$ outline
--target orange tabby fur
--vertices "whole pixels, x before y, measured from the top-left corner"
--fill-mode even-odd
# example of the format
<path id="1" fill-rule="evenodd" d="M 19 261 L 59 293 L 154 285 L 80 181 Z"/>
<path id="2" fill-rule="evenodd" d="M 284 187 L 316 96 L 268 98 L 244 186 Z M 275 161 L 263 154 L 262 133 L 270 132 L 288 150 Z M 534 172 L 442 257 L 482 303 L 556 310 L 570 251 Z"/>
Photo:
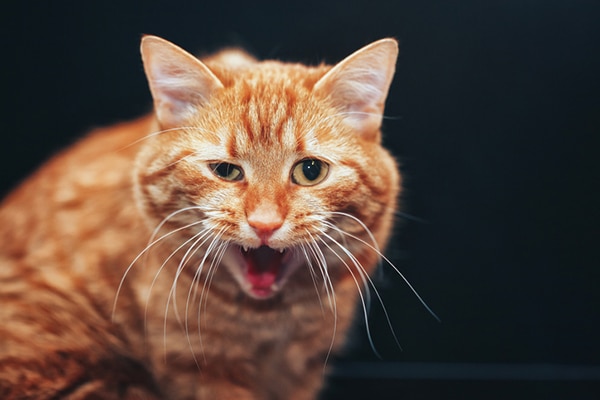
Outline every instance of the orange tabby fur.
<path id="1" fill-rule="evenodd" d="M 320 390 L 327 355 L 343 346 L 365 279 L 357 266 L 372 274 L 379 257 L 374 247 L 383 247 L 389 238 L 400 181 L 395 162 L 380 144 L 381 117 L 397 54 L 396 42 L 388 38 L 365 47 L 335 66 L 310 67 L 273 61 L 258 62 L 239 50 L 224 51 L 201 62 L 163 39 L 147 36 L 142 43 L 142 56 L 155 103 L 154 115 L 96 131 L 53 159 L 4 200 L 0 213 L 0 392 L 1 399 L 313 399 Z M 261 246 L 270 261 L 291 253 L 272 287 L 255 286 L 252 279 L 268 279 L 263 267 L 255 278 L 240 264 L 245 246 L 254 255 Z M 327 176 L 315 186 L 303 186 L 294 180 L 292 170 L 305 159 L 316 159 L 328 166 Z M 225 180 L 211 170 L 219 162 L 228 162 L 244 171 L 241 180 Z M 209 232 L 195 243 L 187 240 L 205 230 Z M 313 254 L 318 245 L 324 260 Z M 162 238 L 147 249 L 149 240 Z M 354 260 L 340 246 L 350 249 Z M 330 226 L 334 223 L 345 235 Z"/>

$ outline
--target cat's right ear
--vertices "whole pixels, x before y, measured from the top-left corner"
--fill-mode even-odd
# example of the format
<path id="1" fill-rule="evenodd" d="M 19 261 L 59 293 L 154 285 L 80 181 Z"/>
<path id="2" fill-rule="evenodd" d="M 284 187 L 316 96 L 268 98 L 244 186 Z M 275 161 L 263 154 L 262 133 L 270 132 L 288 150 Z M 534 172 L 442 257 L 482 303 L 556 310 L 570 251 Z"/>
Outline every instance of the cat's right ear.
<path id="1" fill-rule="evenodd" d="M 330 69 L 314 86 L 314 92 L 330 99 L 332 103 L 340 112 L 345 123 L 361 134 L 365 138 L 371 140 L 380 140 L 380 130 L 386 97 L 394 74 L 396 61 L 398 54 L 398 44 L 395 39 L 387 38 L 372 43 L 357 51 Z"/>
<path id="2" fill-rule="evenodd" d="M 154 102 L 155 112 L 161 127 L 165 129 L 182 126 L 195 110 L 207 102 L 214 91 L 221 89 L 223 85 L 207 66 L 195 57 L 172 43 L 156 36 L 144 36 L 141 43 L 141 51 L 144 68 L 147 77 Z"/>

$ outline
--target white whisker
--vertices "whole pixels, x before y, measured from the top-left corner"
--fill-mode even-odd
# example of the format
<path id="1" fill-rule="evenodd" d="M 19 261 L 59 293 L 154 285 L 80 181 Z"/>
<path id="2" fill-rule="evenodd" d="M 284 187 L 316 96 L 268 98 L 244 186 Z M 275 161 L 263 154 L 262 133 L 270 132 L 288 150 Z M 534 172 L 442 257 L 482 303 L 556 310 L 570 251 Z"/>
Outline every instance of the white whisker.
<path id="1" fill-rule="evenodd" d="M 224 231 L 224 229 L 222 229 L 212 236 L 211 242 L 206 249 L 202 258 L 198 264 L 187 295 L 185 309 L 184 327 L 189 347 L 193 358 L 198 368 L 200 368 L 200 364 L 196 357 L 194 349 L 190 338 L 189 329 L 189 314 L 190 306 L 195 300 L 204 264 Z M 201 335 L 199 330 L 199 338 L 201 350 L 204 358 L 204 352 Z M 201 247 L 207 242 L 209 237 L 202 242 Z M 198 309 L 200 309 L 200 301 Z M 214 263 L 214 258 L 211 264 Z M 209 269 L 209 275 L 210 273 L 210 267 Z"/>
<path id="2" fill-rule="evenodd" d="M 323 374 L 325 375 L 326 371 L 326 367 L 334 346 L 337 329 L 338 316 L 337 311 L 337 303 L 333 284 L 327 270 L 327 264 L 326 259 L 320 247 L 319 247 L 312 234 L 307 230 L 306 232 L 311 239 L 309 243 L 309 248 L 314 255 L 323 277 L 326 291 L 332 310 L 334 320 L 333 321 L 332 335 L 328 351 L 327 352 L 323 367 Z"/>
<path id="3" fill-rule="evenodd" d="M 197 273 L 201 271 L 207 259 L 212 252 L 216 250 L 217 256 L 219 255 L 219 251 L 223 242 L 219 242 L 220 238 L 226 228 L 222 228 L 214 237 L 207 249 L 205 255 L 200 263 L 198 267 Z M 199 306 L 203 303 L 204 295 L 205 291 L 210 284 L 209 282 L 211 273 L 215 265 L 215 261 L 218 257 L 213 257 L 213 258 L 208 268 L 207 274 L 207 278 L 204 282 L 200 294 Z M 194 294 L 194 301 L 197 295 L 197 288 Z"/>
<path id="4" fill-rule="evenodd" d="M 197 241 L 208 235 L 208 230 L 204 230 L 197 233 L 188 239 L 182 244 L 172 251 L 168 257 L 166 258 L 158 269 L 152 281 L 147 294 L 146 299 L 145 306 L 144 319 L 146 322 L 148 311 L 149 303 L 152 291 L 156 283 L 158 278 L 162 271 L 170 260 L 182 249 L 187 245 L 195 240 Z"/>
<path id="5" fill-rule="evenodd" d="M 187 129 L 194 129 L 194 127 L 192 126 L 183 126 L 153 132 L 143 137 L 138 139 L 119 149 L 119 151 L 122 151 L 141 142 L 166 133 L 180 131 Z"/>
<path id="6" fill-rule="evenodd" d="M 319 239 L 338 259 L 342 262 L 349 272 L 351 276 L 354 281 L 357 288 L 363 311 L 363 315 L 365 322 L 367 338 L 369 342 L 372 349 L 377 357 L 382 358 L 378 352 L 375 347 L 371 332 L 368 316 L 368 305 L 363 292 L 361 289 L 361 286 L 355 274 L 352 269 L 342 257 L 322 238 L 320 236 Z M 365 279 L 362 272 L 359 270 L 357 270 L 363 281 L 363 287 L 367 288 L 365 283 Z"/>
<path id="7" fill-rule="evenodd" d="M 396 211 L 395 214 L 396 215 L 403 218 L 420 223 L 425 224 L 430 224 L 430 222 L 425 219 L 406 213 L 407 212 Z"/>
<path id="8" fill-rule="evenodd" d="M 402 348 L 400 344 L 392 324 L 389 314 L 381 296 L 376 286 L 373 281 L 365 270 L 358 259 L 346 248 L 332 237 L 323 231 L 322 234 L 332 241 L 334 243 L 349 257 L 359 273 L 363 279 L 367 280 L 369 285 L 372 289 L 376 296 L 378 300 L 385 317 L 387 324 L 396 343 L 400 349 Z M 369 287 L 365 284 L 365 289 L 369 294 Z M 343 234 L 343 231 L 339 230 L 337 231 Z M 373 350 L 377 353 L 375 349 Z"/>
<path id="9" fill-rule="evenodd" d="M 322 313 L 325 314 L 325 309 L 321 297 L 319 288 L 317 282 L 317 276 L 311 258 L 308 254 L 306 248 L 306 244 L 300 244 L 300 248 L 304 255 L 313 283 L 318 298 Z M 331 298 L 329 301 L 331 302 Z"/>
<path id="10" fill-rule="evenodd" d="M 172 252 L 162 264 L 158 270 L 152 282 L 146 303 L 145 314 L 145 321 L 146 319 L 149 303 L 150 294 L 160 274 L 170 259 L 186 245 L 193 241 L 193 242 L 188 249 L 179 264 L 166 301 L 163 322 L 163 331 L 164 349 L 166 355 L 167 331 L 167 322 L 169 305 L 175 289 L 178 279 L 183 267 L 182 265 L 187 262 L 187 258 L 191 252 L 195 253 L 207 239 L 204 239 L 210 232 L 206 229 L 196 234 L 189 239 Z M 182 326 L 181 320 L 177 311 L 176 300 L 174 300 L 174 304 L 175 312 L 178 323 Z M 198 245 L 199 241 L 204 240 L 204 241 Z"/>
<path id="11" fill-rule="evenodd" d="M 308 248 L 313 256 L 315 260 L 316 264 L 318 268 L 321 273 L 323 280 L 323 285 L 325 289 L 330 307 L 333 311 L 335 315 L 337 311 L 337 307 L 335 297 L 335 293 L 332 281 L 329 275 L 327 266 L 327 262 L 321 250 L 317 244 L 313 236 L 308 232 L 306 233 L 312 238 L 312 242 L 308 243 Z"/>
<path id="12" fill-rule="evenodd" d="M 169 168 L 189 158 L 191 158 L 199 154 L 201 152 L 193 152 L 193 153 L 186 155 L 166 165 L 164 168 Z"/>
<path id="13" fill-rule="evenodd" d="M 428 312 L 439 322 L 441 322 L 440 318 L 432 310 L 422 298 L 414 287 L 410 283 L 408 280 L 396 266 L 381 252 L 373 235 L 367 226 L 359 219 L 352 215 L 340 212 L 333 212 L 332 214 L 344 216 L 349 218 L 360 224 L 374 244 L 371 244 L 357 236 L 344 231 L 335 226 L 334 224 L 328 223 L 328 226 L 336 230 L 342 234 L 358 241 L 371 249 L 397 273 Z"/>
<path id="14" fill-rule="evenodd" d="M 399 116 L 387 116 L 383 114 L 379 113 L 373 113 L 358 111 L 343 111 L 323 118 L 318 122 L 317 127 L 333 118 L 336 118 L 342 116 L 356 115 L 381 117 L 381 119 L 392 120 L 397 120 L 402 118 Z"/>
<path id="15" fill-rule="evenodd" d="M 206 322 L 206 316 L 207 314 L 206 309 L 208 302 L 208 294 L 216 270 L 220 264 L 229 244 L 228 242 L 220 242 L 220 239 L 226 228 L 221 228 L 214 240 L 210 245 L 206 253 L 209 253 L 215 249 L 215 255 L 209 266 L 207 273 L 207 278 L 204 282 L 200 294 L 200 298 L 198 302 L 197 329 L 202 356 L 206 362 L 206 359 L 202 337 L 202 318 Z M 194 299 L 196 296 L 196 292 L 197 288 L 195 288 Z M 204 258 L 201 264 L 204 264 L 205 260 Z"/>
<path id="16" fill-rule="evenodd" d="M 158 233 L 167 222 L 176 215 L 187 211 L 200 209 L 199 207 L 193 206 L 180 209 L 170 214 L 161 221 L 154 230 L 150 237 L 148 245 L 138 254 L 125 270 L 116 291 L 111 318 L 114 320 L 117 303 L 123 285 L 129 273 L 133 267 L 139 260 L 142 256 L 146 255 L 150 249 L 163 240 L 178 232 L 202 223 L 202 221 L 196 221 L 173 230 L 156 239 L 155 238 Z"/>
<path id="17" fill-rule="evenodd" d="M 183 323 L 178 310 L 176 297 L 177 283 L 182 272 L 189 259 L 193 257 L 202 247 L 209 239 L 208 235 L 210 230 L 206 229 L 201 236 L 197 238 L 194 242 L 188 249 L 183 256 L 178 265 L 171 289 L 168 296 L 167 301 L 167 309 L 171 298 L 174 309 L 174 312 L 177 320 L 181 327 L 183 327 Z M 196 237 L 197 235 L 193 236 Z"/>

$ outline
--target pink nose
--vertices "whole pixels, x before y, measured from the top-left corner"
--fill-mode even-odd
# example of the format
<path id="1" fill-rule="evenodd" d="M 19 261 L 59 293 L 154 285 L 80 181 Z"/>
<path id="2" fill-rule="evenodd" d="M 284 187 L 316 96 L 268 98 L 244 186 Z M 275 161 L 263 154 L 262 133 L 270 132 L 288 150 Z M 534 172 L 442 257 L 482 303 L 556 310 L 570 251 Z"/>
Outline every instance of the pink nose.
<path id="1" fill-rule="evenodd" d="M 283 225 L 284 219 L 282 215 L 273 207 L 263 206 L 261 205 L 247 216 L 248 223 L 254 230 L 261 240 L 264 245 L 277 229 L 279 229 Z"/>

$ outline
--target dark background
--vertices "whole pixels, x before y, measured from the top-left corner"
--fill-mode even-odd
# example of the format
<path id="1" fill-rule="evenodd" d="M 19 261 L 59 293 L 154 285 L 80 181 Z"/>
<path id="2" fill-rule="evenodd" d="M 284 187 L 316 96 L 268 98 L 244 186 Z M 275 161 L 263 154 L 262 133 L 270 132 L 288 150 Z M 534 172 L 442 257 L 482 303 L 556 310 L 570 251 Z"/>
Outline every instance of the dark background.
<path id="1" fill-rule="evenodd" d="M 442 320 L 438 324 L 395 273 L 385 271 L 379 286 L 402 349 L 397 347 L 378 305 L 372 306 L 370 325 L 381 360 L 370 349 L 362 322 L 347 355 L 339 361 L 323 399 L 397 398 L 402 399 L 555 399 L 600 399 L 600 277 L 598 251 L 600 116 L 600 12 L 596 1 L 364 1 L 243 2 L 239 1 L 148 1 L 140 2 L 5 2 L 0 17 L 1 40 L 0 189 L 3 195 L 48 157 L 90 128 L 130 118 L 150 110 L 150 99 L 139 56 L 139 39 L 144 32 L 162 36 L 193 52 L 215 50 L 224 45 L 242 45 L 258 56 L 314 63 L 335 62 L 373 40 L 392 35 L 400 40 L 401 54 L 386 110 L 385 141 L 402 162 L 406 180 L 402 220 L 388 254 Z"/>

